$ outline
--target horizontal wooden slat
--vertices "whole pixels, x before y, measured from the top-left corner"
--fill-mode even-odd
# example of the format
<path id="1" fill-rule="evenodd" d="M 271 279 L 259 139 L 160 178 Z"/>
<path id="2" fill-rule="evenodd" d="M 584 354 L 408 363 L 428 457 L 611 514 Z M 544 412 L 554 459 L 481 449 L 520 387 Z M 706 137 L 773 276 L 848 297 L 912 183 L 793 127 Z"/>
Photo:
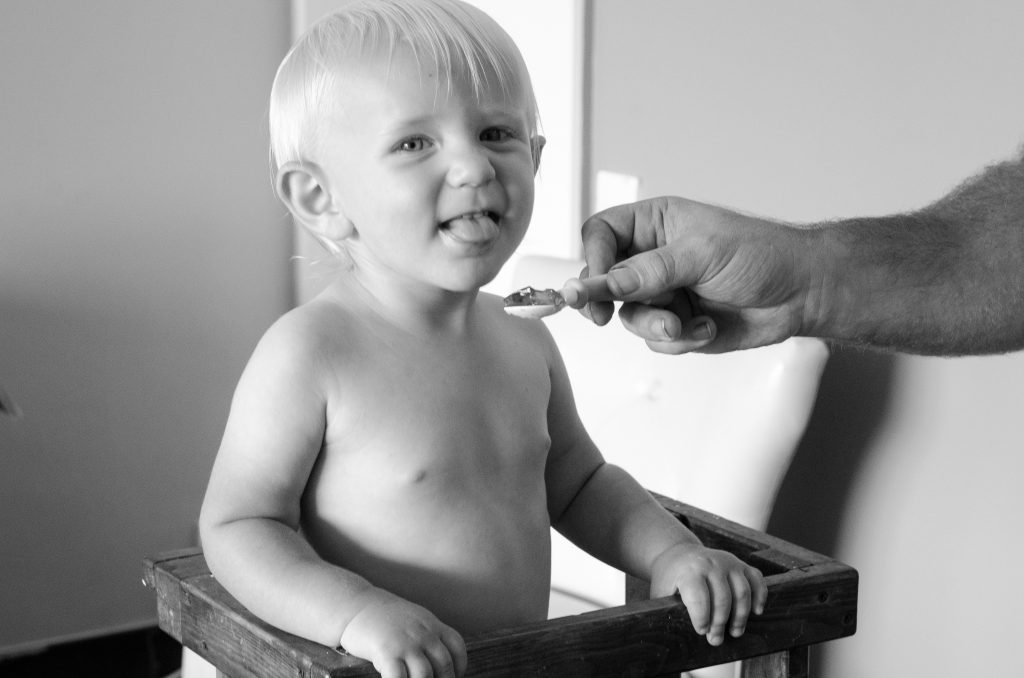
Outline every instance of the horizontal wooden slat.
<path id="1" fill-rule="evenodd" d="M 595 677 L 654 676 L 783 651 L 850 635 L 856 628 L 857 575 L 853 569 L 835 561 L 671 500 L 662 500 L 670 510 L 719 547 L 773 566 L 778 572 L 766 576 L 770 596 L 764 614 L 750 619 L 745 635 L 714 648 L 692 630 L 685 608 L 675 597 L 631 603 L 627 605 L 467 638 L 470 677 L 533 676 Z M 213 579 L 199 550 L 168 553 L 145 561 L 144 580 L 156 589 L 161 628 L 235 678 L 277 678 L 301 676 L 311 678 L 354 678 L 377 675 L 369 664 L 340 652 L 277 630 L 250 614 Z"/>
<path id="2" fill-rule="evenodd" d="M 830 562 L 832 559 L 792 543 L 662 495 L 651 493 L 664 507 L 682 521 L 707 545 L 729 551 L 743 558 L 754 551 L 773 550 L 793 560 L 812 564 Z"/>

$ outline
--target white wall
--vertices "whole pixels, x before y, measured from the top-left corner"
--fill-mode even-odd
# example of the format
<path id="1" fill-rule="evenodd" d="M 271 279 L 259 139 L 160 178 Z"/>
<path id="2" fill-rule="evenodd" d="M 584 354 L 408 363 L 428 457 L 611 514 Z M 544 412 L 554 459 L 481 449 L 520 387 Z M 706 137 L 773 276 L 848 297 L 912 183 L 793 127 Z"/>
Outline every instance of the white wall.
<path id="1" fill-rule="evenodd" d="M 922 0 L 683 2 L 676 0 L 595 0 L 591 154 L 594 171 L 604 169 L 641 176 L 641 195 L 681 194 L 787 220 L 800 221 L 882 213 L 922 206 L 985 164 L 1010 156 L 1024 138 L 1024 5 L 1014 0 Z M 1024 591 L 1015 579 L 1024 551 L 1019 535 L 1024 496 L 1017 488 L 1024 473 L 1024 425 L 1019 404 L 1024 386 L 1024 355 L 952 360 L 891 356 L 841 349 L 830 359 L 811 425 L 785 484 L 770 529 L 778 535 L 847 561 L 861 572 L 859 630 L 855 637 L 827 645 L 813 669 L 818 677 L 1011 675 L 1024 673 L 1016 642 Z"/>
<path id="2" fill-rule="evenodd" d="M 289 227 L 274 199 L 268 179 L 265 111 L 271 78 L 288 44 L 288 9 L 278 0 L 138 2 L 127 0 L 4 2 L 0 33 L 0 382 L 25 411 L 19 422 L 0 418 L 0 653 L 53 639 L 154 621 L 155 598 L 139 584 L 144 556 L 194 543 L 194 523 L 237 376 L 262 330 L 289 306 Z"/>

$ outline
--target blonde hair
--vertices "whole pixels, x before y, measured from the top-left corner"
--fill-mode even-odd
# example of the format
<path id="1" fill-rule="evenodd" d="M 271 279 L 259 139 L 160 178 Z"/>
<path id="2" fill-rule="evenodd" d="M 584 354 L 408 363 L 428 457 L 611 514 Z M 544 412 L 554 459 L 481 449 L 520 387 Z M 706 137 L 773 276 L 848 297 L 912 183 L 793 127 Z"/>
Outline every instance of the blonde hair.
<path id="1" fill-rule="evenodd" d="M 390 56 L 400 47 L 410 48 L 418 62 L 434 63 L 451 90 L 453 79 L 465 78 L 476 96 L 496 85 L 507 99 L 525 102 L 529 135 L 533 141 L 538 138 L 540 122 L 534 92 L 521 54 L 507 33 L 484 12 L 459 0 L 362 0 L 350 4 L 320 20 L 299 39 L 281 63 L 272 86 L 269 114 L 272 170 L 276 172 L 286 162 L 308 160 L 318 142 L 321 119 L 343 95 L 339 90 L 338 67 L 352 60 L 381 55 Z"/>

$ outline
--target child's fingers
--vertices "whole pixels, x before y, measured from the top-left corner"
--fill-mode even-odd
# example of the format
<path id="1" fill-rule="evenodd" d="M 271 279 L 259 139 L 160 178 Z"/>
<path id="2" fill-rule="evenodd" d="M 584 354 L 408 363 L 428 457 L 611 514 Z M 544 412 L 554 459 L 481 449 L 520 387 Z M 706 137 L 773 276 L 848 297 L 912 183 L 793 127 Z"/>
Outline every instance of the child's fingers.
<path id="1" fill-rule="evenodd" d="M 751 609 L 752 602 L 751 587 L 743 571 L 731 571 L 729 577 L 732 593 L 732 607 L 731 622 L 729 632 L 732 637 L 740 637 L 744 632 Z"/>
<path id="2" fill-rule="evenodd" d="M 703 578 L 699 577 L 685 583 L 678 588 L 679 594 L 688 611 L 693 627 L 698 634 L 704 635 L 708 633 L 708 625 L 710 617 L 710 595 L 706 584 Z"/>
<path id="3" fill-rule="evenodd" d="M 435 674 L 432 660 L 420 652 L 411 653 L 405 657 L 405 666 L 407 678 L 433 678 L 438 675 Z"/>
<path id="4" fill-rule="evenodd" d="M 441 639 L 448 651 L 452 662 L 454 674 L 457 678 L 463 676 L 467 668 L 468 659 L 465 642 L 462 636 L 453 629 L 446 627 L 442 630 Z"/>
<path id="5" fill-rule="evenodd" d="M 732 590 L 727 577 L 722 572 L 713 572 L 708 575 L 708 581 L 712 599 L 712 614 L 711 627 L 707 635 L 708 643 L 717 646 L 724 641 L 726 625 L 729 619 L 732 606 Z"/>
<path id="6" fill-rule="evenodd" d="M 426 656 L 429 661 L 430 674 L 435 678 L 456 678 L 454 661 L 448 648 L 443 642 L 438 642 L 426 648 Z"/>
<path id="7" fill-rule="evenodd" d="M 757 569 L 752 567 L 748 567 L 746 573 L 747 579 L 751 586 L 752 596 L 752 605 L 754 614 L 759 615 L 763 613 L 767 603 L 768 592 L 766 583 L 763 574 Z"/>
<path id="8" fill-rule="evenodd" d="M 396 658 L 391 657 L 373 662 L 374 667 L 378 672 L 382 678 L 408 678 L 405 663 Z"/>

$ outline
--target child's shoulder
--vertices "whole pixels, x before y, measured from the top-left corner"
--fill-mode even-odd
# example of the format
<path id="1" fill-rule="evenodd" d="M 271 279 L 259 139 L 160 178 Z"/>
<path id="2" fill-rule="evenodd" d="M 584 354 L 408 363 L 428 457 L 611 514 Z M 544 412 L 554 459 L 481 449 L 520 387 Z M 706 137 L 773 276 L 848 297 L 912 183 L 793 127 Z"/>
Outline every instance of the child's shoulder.
<path id="1" fill-rule="evenodd" d="M 348 336 L 356 325 L 348 321 L 348 315 L 344 308 L 319 299 L 315 299 L 289 311 L 277 319 L 265 332 L 259 341 L 253 355 L 253 360 L 289 365 L 294 369 L 318 369 L 318 363 L 329 357 L 334 358 L 344 353 L 344 347 L 351 343 Z"/>

